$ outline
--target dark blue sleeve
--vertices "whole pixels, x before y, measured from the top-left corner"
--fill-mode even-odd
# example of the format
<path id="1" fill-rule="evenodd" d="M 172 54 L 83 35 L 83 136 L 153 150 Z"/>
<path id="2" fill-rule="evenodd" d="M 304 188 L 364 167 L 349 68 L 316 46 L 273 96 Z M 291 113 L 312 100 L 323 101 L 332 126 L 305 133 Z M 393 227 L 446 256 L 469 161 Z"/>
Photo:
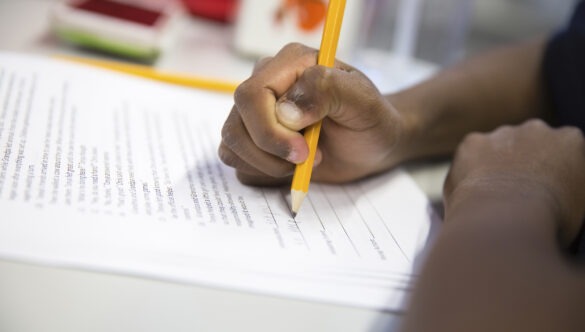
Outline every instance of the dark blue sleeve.
<path id="1" fill-rule="evenodd" d="M 553 109 L 555 122 L 559 125 L 569 125 L 579 127 L 585 134 L 585 1 L 580 1 L 568 26 L 552 38 L 548 45 L 544 55 L 544 83 Z M 585 223 L 578 237 L 574 244 L 572 249 L 580 259 L 585 260 Z"/>
<path id="2" fill-rule="evenodd" d="M 552 38 L 548 45 L 544 55 L 544 84 L 550 98 L 551 105 L 555 116 L 555 120 L 558 125 L 567 125 L 576 126 L 585 132 L 585 1 L 581 1 L 577 6 L 569 25 Z"/>

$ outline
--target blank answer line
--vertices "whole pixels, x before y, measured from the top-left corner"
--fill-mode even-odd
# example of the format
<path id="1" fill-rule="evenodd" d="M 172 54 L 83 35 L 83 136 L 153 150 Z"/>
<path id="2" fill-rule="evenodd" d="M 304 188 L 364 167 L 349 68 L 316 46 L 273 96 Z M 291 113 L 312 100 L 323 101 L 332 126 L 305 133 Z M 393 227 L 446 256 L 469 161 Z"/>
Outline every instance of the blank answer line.
<path id="1" fill-rule="evenodd" d="M 356 246 L 352 240 L 338 215 L 336 210 L 334 208 L 328 196 L 323 189 L 319 185 L 319 188 L 321 192 L 327 201 L 337 220 L 343 230 L 345 234 L 355 251 L 359 258 L 361 255 Z M 317 214 L 317 212 L 315 209 L 315 213 Z"/>
<path id="2" fill-rule="evenodd" d="M 358 213 L 360 217 L 360 218 L 370 234 L 373 239 L 375 239 L 375 236 L 366 220 L 364 218 L 357 204 L 357 203 L 351 196 L 347 190 L 346 186 L 342 186 L 342 189 L 344 192 L 348 197 L 352 203 Z"/>
<path id="3" fill-rule="evenodd" d="M 371 202 L 369 198 L 365 193 L 363 189 L 361 183 L 358 187 L 362 194 L 366 199 L 369 204 L 371 205 L 379 219 L 396 245 L 407 261 L 407 262 L 411 262 L 409 258 L 406 254 L 389 228 L 384 219 L 375 205 Z"/>
<path id="4" fill-rule="evenodd" d="M 266 196 L 265 191 L 262 187 L 261 189 L 261 192 L 264 199 L 269 212 L 271 216 L 275 226 L 278 228 L 279 228 L 279 224 L 278 224 L 273 212 Z"/>
<path id="5" fill-rule="evenodd" d="M 326 231 L 325 227 L 321 218 L 317 212 L 317 211 L 312 200 L 310 196 L 308 196 L 308 201 L 311 206 L 311 207 L 315 213 L 315 214 L 321 225 L 323 231 Z"/>

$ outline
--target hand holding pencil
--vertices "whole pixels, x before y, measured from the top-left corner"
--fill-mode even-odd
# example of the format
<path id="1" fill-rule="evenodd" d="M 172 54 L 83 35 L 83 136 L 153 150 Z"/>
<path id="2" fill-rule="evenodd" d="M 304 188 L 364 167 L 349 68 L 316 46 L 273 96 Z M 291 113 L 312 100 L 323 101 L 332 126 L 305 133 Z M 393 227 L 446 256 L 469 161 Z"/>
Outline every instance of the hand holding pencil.
<path id="1" fill-rule="evenodd" d="M 289 44 L 272 58 L 267 58 L 258 62 L 251 77 L 239 86 L 234 96 L 235 103 L 222 131 L 222 142 L 219 148 L 219 155 L 223 162 L 237 170 L 237 176 L 243 183 L 253 185 L 275 185 L 290 184 L 295 167 L 308 159 L 310 149 L 304 136 L 300 131 L 321 121 L 321 132 L 314 158 L 312 180 L 333 183 L 347 182 L 387 170 L 405 160 L 397 148 L 402 140 L 404 119 L 364 74 L 343 62 L 335 61 L 332 68 L 317 64 L 319 51 L 299 44 Z"/>

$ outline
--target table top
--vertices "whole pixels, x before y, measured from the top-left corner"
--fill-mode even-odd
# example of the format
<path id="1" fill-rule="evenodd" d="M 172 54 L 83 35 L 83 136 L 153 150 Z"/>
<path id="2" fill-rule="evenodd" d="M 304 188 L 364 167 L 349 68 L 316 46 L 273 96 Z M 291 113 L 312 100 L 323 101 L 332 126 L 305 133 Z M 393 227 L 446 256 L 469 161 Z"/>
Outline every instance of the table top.
<path id="1" fill-rule="evenodd" d="M 132 277 L 43 266 L 0 260 L 0 330 L 13 332 L 120 331 L 374 331 L 394 331 L 400 320 L 400 315 L 357 308 L 302 301 L 213 288 L 179 284 Z M 180 22 L 173 46 L 158 59 L 154 66 L 162 69 L 241 82 L 249 75 L 254 63 L 253 59 L 239 57 L 231 51 L 231 35 L 234 27 L 204 20 L 186 18 Z M 39 54 L 53 54 L 96 55 L 58 42 L 49 31 L 49 10 L 55 1 L 41 0 L 21 0 L 17 1 L 0 1 L 0 51 L 15 51 Z M 395 58 L 390 54 L 379 51 L 362 51 L 353 63 L 372 78 L 382 91 L 390 91 L 413 83 L 429 75 L 435 70 L 435 65 Z M 408 170 L 433 200 L 439 198 L 441 185 L 447 168 L 443 163 L 430 168 L 414 167 Z M 386 72 L 392 72 L 393 81 L 387 80 Z"/>

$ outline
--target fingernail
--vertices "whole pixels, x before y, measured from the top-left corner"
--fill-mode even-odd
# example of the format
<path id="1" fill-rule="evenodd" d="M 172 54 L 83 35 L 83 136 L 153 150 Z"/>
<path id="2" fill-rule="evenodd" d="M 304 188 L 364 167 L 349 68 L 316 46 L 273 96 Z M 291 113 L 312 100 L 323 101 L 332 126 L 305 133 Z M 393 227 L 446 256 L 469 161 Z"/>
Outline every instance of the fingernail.
<path id="1" fill-rule="evenodd" d="M 286 125 L 298 125 L 298 124 L 302 117 L 302 112 L 294 103 L 287 101 L 278 104 L 277 110 L 277 116 L 280 122 Z"/>
<path id="2" fill-rule="evenodd" d="M 286 159 L 290 162 L 296 164 L 301 163 L 303 160 L 298 157 L 300 157 L 298 151 L 297 151 L 294 149 L 290 151 L 290 152 Z"/>
<path id="3" fill-rule="evenodd" d="M 317 149 L 315 156 L 314 161 L 313 167 L 315 167 L 319 165 L 321 163 L 322 159 L 322 154 L 321 150 Z"/>
<path id="4" fill-rule="evenodd" d="M 307 157 L 308 153 L 308 149 L 305 140 L 303 136 L 299 135 L 299 137 L 291 141 L 291 148 L 289 153 L 286 159 L 291 163 L 298 164 L 304 161 Z"/>

